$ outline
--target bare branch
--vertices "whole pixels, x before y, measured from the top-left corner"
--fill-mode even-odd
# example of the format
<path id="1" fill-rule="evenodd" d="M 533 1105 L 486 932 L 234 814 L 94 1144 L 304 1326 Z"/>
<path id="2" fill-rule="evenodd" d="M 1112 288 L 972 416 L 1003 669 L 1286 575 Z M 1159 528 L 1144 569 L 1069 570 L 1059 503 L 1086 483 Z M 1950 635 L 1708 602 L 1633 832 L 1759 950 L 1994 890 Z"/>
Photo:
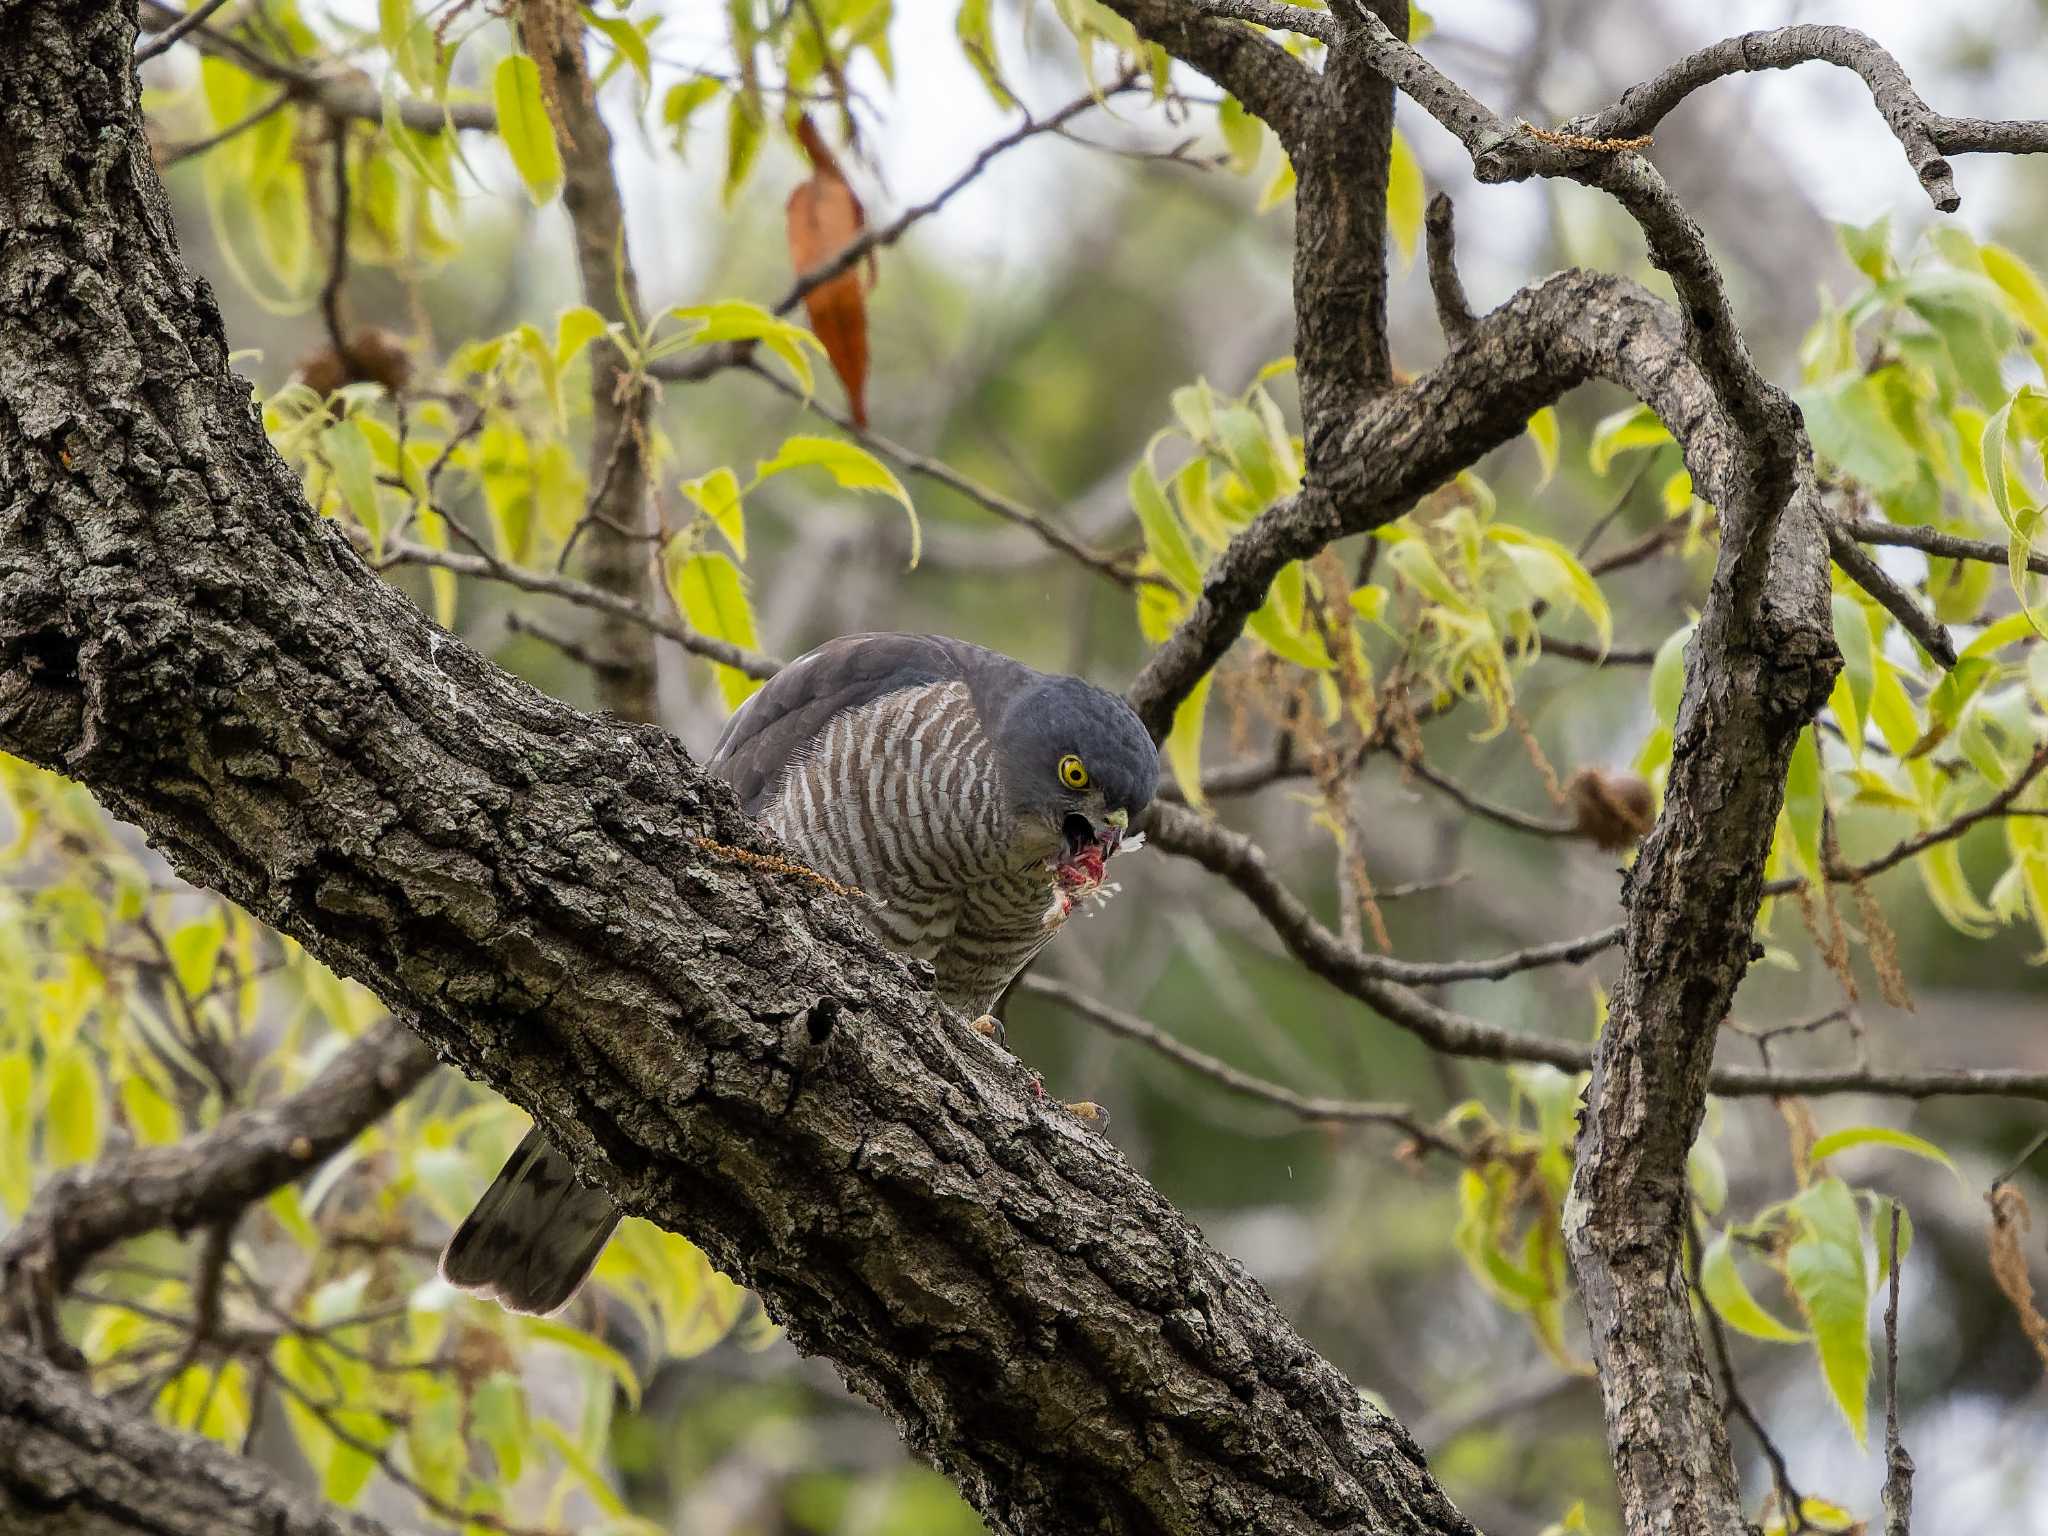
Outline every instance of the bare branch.
<path id="1" fill-rule="evenodd" d="M 1957 653 L 1945 626 L 1920 604 L 1918 598 L 1891 578 L 1861 547 L 1858 541 L 1834 519 L 1828 520 L 1827 530 L 1830 555 L 1847 576 L 1872 595 L 1933 660 L 1945 670 L 1956 665 Z"/>
<path id="2" fill-rule="evenodd" d="M 1207 13 L 1184 0 L 1106 0 L 1112 10 L 1134 25 L 1140 34 L 1236 96 L 1245 107 L 1272 127 L 1291 155 L 1301 148 L 1318 126 L 1323 84 L 1315 72 L 1257 29 Z"/>
<path id="3" fill-rule="evenodd" d="M 430 566 L 563 599 L 575 605 L 623 619 L 673 641 L 691 653 L 731 667 L 759 680 L 773 676 L 781 661 L 702 634 L 665 615 L 642 608 L 612 593 L 567 577 L 546 574 L 481 555 L 467 555 L 400 541 L 387 545 L 383 563 L 388 566 L 407 565 Z"/>
<path id="4" fill-rule="evenodd" d="M 397 1020 L 384 1020 L 346 1047 L 311 1083 L 276 1103 L 235 1111 L 205 1133 L 173 1145 L 137 1148 L 55 1176 L 45 1185 L 19 1224 L 0 1239 L 0 1322 L 9 1305 L 37 1304 L 66 1290 L 92 1258 L 117 1242 L 166 1226 L 183 1232 L 230 1219 L 277 1187 L 306 1175 L 345 1147 L 417 1085 L 436 1064 L 433 1051 Z"/>
<path id="5" fill-rule="evenodd" d="M 1022 990 L 1055 1002 L 1113 1034 L 1139 1042 L 1180 1065 L 1233 1092 L 1279 1107 L 1310 1122 L 1378 1124 L 1399 1130 L 1418 1144 L 1462 1160 L 1466 1150 L 1418 1118 L 1407 1105 L 1336 1099 L 1306 1095 L 1239 1070 L 1172 1037 L 1147 1020 L 1076 991 L 1058 981 L 1027 973 L 1020 983 Z"/>
<path id="6" fill-rule="evenodd" d="M 1263 852 L 1253 843 L 1178 806 L 1158 802 L 1149 813 L 1146 826 L 1148 838 L 1165 850 L 1185 855 L 1227 879 L 1254 903 L 1275 929 L 1308 941 L 1321 933 L 1341 956 L 1341 968 L 1349 983 L 1376 982 L 1426 987 L 1460 980 L 1496 980 L 1545 966 L 1579 963 L 1611 947 L 1621 933 L 1617 925 L 1580 938 L 1534 946 L 1494 957 L 1436 962 L 1409 961 L 1368 953 L 1326 934 L 1303 903 L 1273 875 Z"/>
<path id="7" fill-rule="evenodd" d="M 264 103 L 233 123 L 199 139 L 166 147 L 163 156 L 163 164 L 168 167 L 205 154 L 229 142 L 257 126 L 295 99 L 292 90 L 287 88 L 278 91 Z"/>
<path id="8" fill-rule="evenodd" d="M 1327 43 L 1334 41 L 1338 34 L 1335 21 L 1329 14 L 1271 0 L 1191 0 L 1196 9 L 1209 16 L 1246 22 L 1269 29 L 1289 31 Z"/>
<path id="9" fill-rule="evenodd" d="M 1542 837 L 1569 838 L 1580 836 L 1580 830 L 1572 823 L 1547 820 L 1481 800 L 1435 769 L 1419 756 L 1403 756 L 1402 762 L 1405 770 L 1446 795 L 1473 815 L 1520 832 Z"/>
<path id="10" fill-rule="evenodd" d="M 201 4 L 158 33 L 149 42 L 136 49 L 135 62 L 138 67 L 161 55 L 180 42 L 192 31 L 202 26 L 226 4 L 228 0 L 202 0 Z"/>
<path id="11" fill-rule="evenodd" d="M 1900 1432 L 1897 1391 L 1899 1302 L 1903 1259 L 1900 1247 L 1902 1208 L 1895 1199 L 1890 1204 L 1888 1298 L 1884 1316 L 1886 1351 L 1885 1403 L 1886 1409 L 1885 1445 L 1887 1472 L 1882 1491 L 1882 1503 L 1885 1513 L 1885 1536 L 1909 1536 L 1914 1464 L 1903 1444 Z"/>
<path id="12" fill-rule="evenodd" d="M 1910 166 L 1937 210 L 1952 213 L 1961 203 L 1945 153 L 2048 153 L 2048 122 L 2000 122 L 1948 117 L 1933 111 L 1919 95 L 1897 60 L 1871 37 L 1851 27 L 1802 25 L 1730 38 L 1681 59 L 1652 80 L 1627 90 L 1617 103 L 1592 118 L 1578 120 L 1572 125 L 1592 135 L 1644 134 L 1696 89 L 1735 73 L 1786 69 L 1810 62 L 1824 62 L 1853 71 L 1865 82 L 1874 104 L 1900 144 Z"/>
<path id="13" fill-rule="evenodd" d="M 1994 541 L 1973 539 L 1922 525 L 1900 525 L 1873 518 L 1845 518 L 1836 523 L 1842 532 L 1857 542 L 1884 546 L 1909 547 L 1940 558 L 2006 565 L 2009 559 L 2008 546 Z M 2026 568 L 2035 574 L 2048 574 L 2048 554 L 2029 552 Z"/>
<path id="14" fill-rule="evenodd" d="M 1454 207 L 1448 195 L 1439 191 L 1430 200 L 1425 221 L 1428 275 L 1440 326 L 1447 340 L 1453 344 L 1460 342 L 1471 332 L 1476 322 L 1456 266 Z"/>
<path id="15" fill-rule="evenodd" d="M 1925 830 L 1902 840 L 1886 853 L 1863 864 L 1829 872 L 1831 879 L 1861 881 L 1890 869 L 1931 847 L 1957 838 L 1982 821 L 2007 814 L 2019 797 L 2048 765 L 2048 745 L 2042 745 L 2012 781 L 1981 805 L 1963 813 L 1943 825 Z"/>

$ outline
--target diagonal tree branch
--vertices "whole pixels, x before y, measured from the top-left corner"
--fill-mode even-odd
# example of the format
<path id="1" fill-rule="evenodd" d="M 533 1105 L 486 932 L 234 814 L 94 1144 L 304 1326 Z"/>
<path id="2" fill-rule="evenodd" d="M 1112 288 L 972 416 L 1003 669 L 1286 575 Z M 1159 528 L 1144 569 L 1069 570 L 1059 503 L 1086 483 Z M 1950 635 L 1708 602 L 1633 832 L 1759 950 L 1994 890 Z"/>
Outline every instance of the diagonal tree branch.
<path id="1" fill-rule="evenodd" d="M 11 1309 L 67 1290 L 93 1257 L 119 1242 L 165 1226 L 186 1232 L 231 1218 L 273 1190 L 306 1175 L 340 1151 L 414 1089 L 436 1064 L 432 1048 L 396 1020 L 383 1020 L 341 1051 L 312 1082 L 276 1103 L 235 1111 L 207 1132 L 172 1145 L 136 1148 L 56 1175 L 44 1185 L 22 1220 L 0 1239 L 0 1325 Z"/>
<path id="2" fill-rule="evenodd" d="M 386 1527 L 369 1517 L 334 1509 L 291 1487 L 275 1473 L 203 1437 L 170 1430 L 95 1396 L 80 1379 L 0 1343 L 0 1528 L 52 1533 L 61 1536 L 329 1536 L 386 1536 Z"/>

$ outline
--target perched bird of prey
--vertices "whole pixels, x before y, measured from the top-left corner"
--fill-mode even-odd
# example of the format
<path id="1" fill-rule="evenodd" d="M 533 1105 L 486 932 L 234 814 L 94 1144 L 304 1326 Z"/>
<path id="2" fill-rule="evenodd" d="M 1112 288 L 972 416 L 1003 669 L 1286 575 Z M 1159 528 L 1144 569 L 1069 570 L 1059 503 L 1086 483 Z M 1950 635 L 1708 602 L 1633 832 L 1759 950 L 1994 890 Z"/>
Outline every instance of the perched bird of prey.
<path id="1" fill-rule="evenodd" d="M 831 641 L 786 666 L 730 718 L 707 766 L 812 870 L 865 893 L 870 920 L 891 947 L 934 966 L 937 997 L 993 1032 L 989 1009 L 1080 900 L 1102 896 L 1105 861 L 1142 841 L 1125 834 L 1155 792 L 1159 760 L 1147 731 L 1123 699 L 1076 678 L 1044 674 L 986 648 L 938 636 L 869 633 Z M 536 1126 L 447 1245 L 440 1267 L 451 1284 L 495 1296 L 513 1310 L 547 1314 L 564 1304 L 588 1274 L 622 1214 L 604 1192 L 583 1186 Z"/>

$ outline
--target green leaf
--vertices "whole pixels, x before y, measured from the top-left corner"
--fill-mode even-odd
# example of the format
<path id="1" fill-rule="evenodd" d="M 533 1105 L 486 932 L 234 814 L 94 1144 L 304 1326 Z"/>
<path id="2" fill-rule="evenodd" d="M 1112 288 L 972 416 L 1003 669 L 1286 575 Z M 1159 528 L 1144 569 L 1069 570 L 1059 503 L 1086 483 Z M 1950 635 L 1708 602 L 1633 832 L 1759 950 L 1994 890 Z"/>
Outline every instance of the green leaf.
<path id="1" fill-rule="evenodd" d="M 2007 318 L 2005 297 L 1994 283 L 1978 272 L 1923 267 L 1895 284 L 1899 299 L 1940 337 L 1959 379 L 1987 406 L 2006 397 L 1999 358 L 2012 342 L 2012 326 Z"/>
<path id="2" fill-rule="evenodd" d="M 127 1121 L 137 1140 L 144 1145 L 163 1145 L 180 1139 L 182 1128 L 177 1111 L 147 1075 L 139 1071 L 131 1071 L 120 1079 L 120 1096 Z"/>
<path id="3" fill-rule="evenodd" d="M 643 88 L 651 88 L 651 61 L 646 36 L 632 21 L 623 17 L 608 17 L 585 5 L 583 14 L 588 23 L 599 30 L 634 70 Z"/>
<path id="4" fill-rule="evenodd" d="M 1817 1166 L 1833 1155 L 1855 1147 L 1877 1145 L 1907 1152 L 1937 1163 L 1961 1177 L 1960 1172 L 1947 1153 L 1930 1141 L 1907 1132 L 1876 1126 L 1858 1126 L 1830 1133 L 1818 1139 L 1809 1151 L 1810 1162 Z"/>
<path id="5" fill-rule="evenodd" d="M 1612 616 L 1603 592 L 1570 549 L 1558 541 L 1508 524 L 1493 524 L 1486 529 L 1487 539 L 1503 548 L 1530 591 L 1554 608 L 1577 608 L 1593 625 L 1603 654 L 1612 644 Z"/>
<path id="6" fill-rule="evenodd" d="M 1216 441 L 1215 400 L 1213 392 L 1205 380 L 1199 380 L 1196 384 L 1178 387 L 1170 393 L 1171 406 L 1183 430 L 1196 444 L 1206 446 Z"/>
<path id="7" fill-rule="evenodd" d="M 1637 405 L 1608 416 L 1595 425 L 1589 445 L 1589 463 L 1594 473 L 1604 476 L 1615 458 L 1623 453 L 1645 448 L 1660 447 L 1673 441 L 1663 423 L 1648 406 Z"/>
<path id="8" fill-rule="evenodd" d="M 1888 213 L 1868 226 L 1836 225 L 1836 231 L 1845 253 L 1856 267 L 1874 284 L 1881 284 L 1891 280 L 1897 272 L 1890 255 L 1891 237 L 1890 217 Z"/>
<path id="9" fill-rule="evenodd" d="M 844 440 L 814 436 L 797 435 L 786 438 L 773 458 L 757 464 L 756 483 L 795 468 L 816 467 L 825 469 L 843 489 L 884 494 L 898 503 L 909 517 L 911 533 L 910 568 L 916 568 L 921 552 L 921 530 L 916 511 L 902 483 L 881 461 L 862 447 Z"/>
<path id="10" fill-rule="evenodd" d="M 1319 636 L 1303 624 L 1304 571 L 1300 562 L 1292 562 L 1279 573 L 1265 601 L 1246 621 L 1247 632 L 1281 658 L 1314 670 L 1329 670 L 1333 664 Z"/>
<path id="11" fill-rule="evenodd" d="M 452 201 L 457 195 L 457 188 L 447 166 L 447 145 L 438 142 L 442 136 L 417 133 L 404 123 L 398 98 L 388 85 L 380 101 L 383 133 L 422 182 Z"/>
<path id="12" fill-rule="evenodd" d="M 1545 406 L 1530 417 L 1525 428 L 1537 450 L 1541 471 L 1537 489 L 1547 486 L 1553 477 L 1560 461 L 1561 438 L 1559 421 L 1554 407 Z"/>
<path id="13" fill-rule="evenodd" d="M 1973 938 L 1987 937 L 1995 930 L 1996 916 L 1974 893 L 1962 869 L 1958 842 L 1950 839 L 1923 850 L 1912 861 L 1933 904 L 1944 920 L 1960 933 Z"/>
<path id="14" fill-rule="evenodd" d="M 1992 673 L 1994 663 L 1981 656 L 1965 656 L 1944 675 L 1929 696 L 1927 729 L 1906 754 L 1909 758 L 1924 756 L 1945 740 L 1965 706 Z"/>
<path id="15" fill-rule="evenodd" d="M 669 129 L 672 143 L 679 157 L 685 157 L 691 120 L 699 109 L 717 96 L 724 87 L 721 81 L 713 77 L 705 76 L 672 85 L 664 96 L 662 116 L 664 126 Z"/>
<path id="16" fill-rule="evenodd" d="M 92 1162 L 98 1155 L 102 1137 L 99 1081 L 90 1058 L 82 1048 L 74 1047 L 63 1051 L 49 1070 L 47 1109 L 48 1157 L 58 1167 Z"/>
<path id="17" fill-rule="evenodd" d="M 1014 99 L 1002 81 L 991 23 L 991 0 L 963 0 L 956 17 L 956 35 L 965 54 L 998 106 L 1007 109 L 1014 104 Z"/>
<path id="18" fill-rule="evenodd" d="M 1404 268 L 1412 267 L 1421 237 L 1425 208 L 1425 189 L 1422 171 L 1404 135 L 1397 128 L 1392 136 L 1387 185 L 1387 210 L 1388 228 L 1402 257 Z"/>
<path id="19" fill-rule="evenodd" d="M 1898 489 L 1916 478 L 1920 462 L 1918 451 L 1901 434 L 1887 410 L 1876 377 L 1862 374 L 1797 393 L 1795 398 L 1805 418 L 1810 438 L 1818 454 L 1866 487 L 1881 493 Z"/>
<path id="20" fill-rule="evenodd" d="M 1206 673 L 1177 708 L 1164 745 L 1165 754 L 1188 804 L 1198 809 L 1205 805 L 1201 784 L 1201 748 L 1205 712 L 1213 673 Z"/>
<path id="21" fill-rule="evenodd" d="M 1817 882 L 1823 875 L 1821 856 L 1822 826 L 1825 807 L 1822 771 L 1814 729 L 1804 728 L 1795 745 L 1788 769 L 1784 800 L 1784 814 L 1791 829 L 1798 858 L 1804 871 Z"/>
<path id="22" fill-rule="evenodd" d="M 537 67 L 525 53 L 513 53 L 500 60 L 493 78 L 493 97 L 500 135 L 535 206 L 551 202 L 560 190 L 563 174 L 561 155 L 542 95 Z"/>
<path id="23" fill-rule="evenodd" d="M 2017 488 L 2008 463 L 2007 442 L 2016 408 L 2023 413 L 2048 407 L 2048 393 L 2031 384 L 2016 391 L 1987 421 L 1979 444 L 1982 472 L 1995 509 L 2009 530 L 2014 527 L 2014 492 Z"/>
<path id="24" fill-rule="evenodd" d="M 206 917 L 181 926 L 172 933 L 166 941 L 176 982 L 187 997 L 196 999 L 206 992 L 211 984 L 226 935 L 225 921 L 216 909 Z"/>
<path id="25" fill-rule="evenodd" d="M 1241 102 L 1233 95 L 1225 94 L 1219 107 L 1218 126 L 1229 156 L 1229 167 L 1236 174 L 1247 175 L 1256 168 L 1264 143 L 1264 128 L 1262 123 L 1244 108 Z"/>
<path id="26" fill-rule="evenodd" d="M 1200 592 L 1202 583 L 1201 569 L 1180 522 L 1168 502 L 1148 459 L 1142 458 L 1134 465 L 1127 482 L 1132 507 L 1139 521 L 1146 548 L 1165 575 L 1189 596 Z"/>
<path id="27" fill-rule="evenodd" d="M 743 93 L 736 93 L 729 99 L 727 119 L 727 160 L 721 196 L 723 206 L 730 209 L 737 194 L 750 172 L 762 146 L 763 126 L 758 107 Z"/>
<path id="28" fill-rule="evenodd" d="M 1283 145 L 1281 165 L 1255 202 L 1255 213 L 1262 215 L 1292 198 L 1297 185 L 1297 176 L 1291 160 L 1286 156 Z"/>
<path id="29" fill-rule="evenodd" d="M 603 317 L 589 305 L 577 305 L 565 310 L 558 320 L 552 361 L 557 370 L 563 370 L 595 340 L 606 333 L 608 326 Z"/>
<path id="30" fill-rule="evenodd" d="M 814 388 L 814 370 L 805 349 L 823 354 L 822 345 L 810 330 L 780 319 L 760 304 L 739 300 L 722 300 L 707 305 L 670 308 L 668 315 L 690 327 L 681 337 L 666 340 L 651 349 L 651 356 L 659 357 L 682 346 L 695 346 L 735 340 L 752 340 L 766 346 L 789 367 L 806 396 Z"/>
<path id="31" fill-rule="evenodd" d="M 689 624 L 705 634 L 752 651 L 757 648 L 754 614 L 737 567 L 724 553 L 704 551 L 671 561 L 669 571 L 670 593 Z M 759 681 L 735 669 L 717 663 L 714 670 L 727 708 L 735 709 L 762 685 Z M 670 545 L 671 550 L 685 548 L 679 541 Z"/>
<path id="32" fill-rule="evenodd" d="M 1865 1260 L 1861 1214 L 1854 1196 L 1840 1179 L 1831 1177 L 1819 1180 L 1787 1206 L 1800 1230 L 1785 1252 L 1786 1275 L 1811 1328 L 1825 1383 L 1860 1446 L 1866 1442 L 1870 1358 L 1867 1310 L 1871 1286 Z"/>
<path id="33" fill-rule="evenodd" d="M 742 494 L 735 474 L 730 468 L 720 467 L 702 476 L 681 482 L 680 489 L 717 527 L 732 549 L 735 559 L 745 560 L 746 548 Z"/>
<path id="34" fill-rule="evenodd" d="M 1985 244 L 1979 248 L 1979 255 L 1986 273 L 2003 292 L 2022 323 L 2033 335 L 2037 356 L 2048 356 L 2048 291 L 2032 268 L 2013 251 L 1999 244 Z"/>
<path id="35" fill-rule="evenodd" d="M 1875 671 L 1875 648 L 1867 614 L 1859 600 L 1839 592 L 1831 598 L 1831 611 L 1836 642 L 1845 663 L 1831 694 L 1831 704 L 1852 754 L 1860 762 L 1864 747 L 1864 725 L 1868 715 Z"/>
<path id="36" fill-rule="evenodd" d="M 1717 1234 L 1701 1256 L 1701 1292 L 1724 1323 L 1742 1333 L 1768 1342 L 1802 1343 L 1808 1336 L 1785 1325 L 1758 1303 L 1742 1279 L 1737 1265 L 1731 1232 L 1725 1230 Z"/>
<path id="37" fill-rule="evenodd" d="M 360 424 L 352 417 L 326 429 L 321 435 L 322 451 L 334 475 L 336 486 L 355 521 L 370 535 L 374 552 L 381 554 L 383 531 L 373 452 Z"/>
<path id="38" fill-rule="evenodd" d="M 1667 638 L 1659 648 L 1653 660 L 1650 682 L 1650 698 L 1656 718 L 1667 730 L 1674 729 L 1683 691 L 1685 676 L 1685 648 L 1697 626 L 1688 623 Z"/>

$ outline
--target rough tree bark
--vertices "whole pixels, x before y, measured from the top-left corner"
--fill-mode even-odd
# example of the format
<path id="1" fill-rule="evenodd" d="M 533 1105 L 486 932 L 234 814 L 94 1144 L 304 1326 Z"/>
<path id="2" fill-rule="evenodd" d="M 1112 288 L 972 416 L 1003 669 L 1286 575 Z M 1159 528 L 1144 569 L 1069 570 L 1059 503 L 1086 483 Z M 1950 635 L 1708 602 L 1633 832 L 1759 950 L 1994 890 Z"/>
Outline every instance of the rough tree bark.
<path id="1" fill-rule="evenodd" d="M 0 1349 L 0 1531 L 29 1531 L 48 1536 L 386 1536 L 386 1527 L 367 1517 L 341 1512 L 289 1487 L 267 1469 L 209 1440 L 168 1430 L 114 1403 L 96 1397 L 78 1377 L 25 1354 Z"/>
<path id="2" fill-rule="evenodd" d="M 637 1212 L 690 1235 L 766 1301 L 801 1347 L 827 1354 L 1002 1531 L 1470 1531 L 1429 1477 L 1411 1440 L 1301 1341 L 1254 1282 L 1202 1238 L 1103 1141 L 1037 1100 L 1020 1066 L 934 1009 L 925 978 L 880 948 L 847 902 L 717 852 L 766 846 L 736 805 L 661 732 L 584 716 L 534 692 L 437 630 L 306 507 L 230 369 L 214 302 L 183 268 L 136 114 L 132 9 L 71 0 L 16 0 L 0 8 L 0 489 L 0 747 L 80 778 L 194 881 L 222 891 L 378 993 L 448 1055 L 535 1113 L 558 1144 Z"/>
<path id="3" fill-rule="evenodd" d="M 627 247 L 623 202 L 613 162 L 613 139 L 598 109 L 586 58 L 580 18 L 574 8 L 543 0 L 537 12 L 549 19 L 543 28 L 526 27 L 529 44 L 552 48 L 558 142 L 564 166 L 563 203 L 570 217 L 583 300 L 612 327 L 643 325 L 636 274 Z M 590 488 L 581 537 L 588 550 L 585 566 L 590 583 L 644 612 L 654 606 L 653 557 L 648 489 L 653 386 L 630 369 L 623 349 L 611 338 L 600 338 L 592 352 Z M 598 618 L 595 651 L 599 707 L 623 719 L 645 723 L 658 719 L 654 634 L 616 612 Z"/>

